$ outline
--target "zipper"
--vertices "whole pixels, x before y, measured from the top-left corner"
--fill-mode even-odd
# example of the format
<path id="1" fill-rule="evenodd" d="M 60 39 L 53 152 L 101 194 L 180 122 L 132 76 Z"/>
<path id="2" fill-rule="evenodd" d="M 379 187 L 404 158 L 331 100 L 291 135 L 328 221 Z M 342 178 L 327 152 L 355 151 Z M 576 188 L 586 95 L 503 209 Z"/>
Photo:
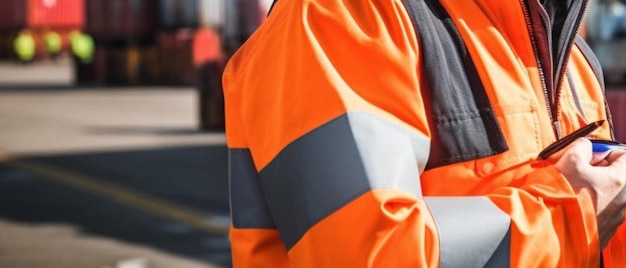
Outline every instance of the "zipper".
<path id="1" fill-rule="evenodd" d="M 528 8 L 528 0 L 522 0 L 522 6 L 535 58 L 539 70 L 546 106 L 552 125 L 557 140 L 562 137 L 562 132 L 560 127 L 558 115 L 560 100 L 560 89 L 564 80 L 567 68 L 564 67 L 569 59 L 569 54 L 573 45 L 574 38 L 580 30 L 584 15 L 586 14 L 589 6 L 588 1 L 584 1 L 582 12 L 579 13 L 574 24 L 575 31 L 571 34 L 568 40 L 565 44 L 563 61 L 556 77 L 556 84 L 552 83 L 553 86 L 554 98 L 551 98 L 550 91 L 547 86 L 545 70 L 538 55 L 537 42 L 535 38 L 533 25 Z M 551 61 L 554 61 L 552 53 L 552 49 L 550 46 L 549 51 L 551 57 Z M 558 67 L 558 65 L 552 67 L 554 68 Z"/>
<path id="2" fill-rule="evenodd" d="M 577 16 L 576 21 L 574 25 L 575 33 L 571 34 L 564 52 L 566 53 L 562 64 L 566 64 L 569 59 L 569 55 L 573 46 L 574 40 L 576 36 L 579 32 L 584 17 L 588 10 L 589 6 L 589 1 L 583 1 L 583 8 L 581 13 Z M 565 78 L 566 68 L 561 68 L 557 77 L 559 78 L 556 85 L 558 89 L 560 88 Z M 559 98 L 559 95 L 556 96 L 556 102 Z"/>
<path id="3" fill-rule="evenodd" d="M 537 47 L 536 40 L 534 34 L 534 28 L 529 13 L 527 0 L 522 0 L 522 7 L 525 19 L 526 24 L 531 41 L 531 45 L 533 49 L 533 53 L 536 61 L 539 72 L 542 87 L 549 117 L 552 123 L 552 127 L 557 139 L 561 139 L 562 135 L 559 124 L 557 119 L 558 115 L 558 107 L 553 107 L 554 104 L 552 103 L 547 85 L 543 66 L 541 61 L 539 57 L 539 52 Z"/>

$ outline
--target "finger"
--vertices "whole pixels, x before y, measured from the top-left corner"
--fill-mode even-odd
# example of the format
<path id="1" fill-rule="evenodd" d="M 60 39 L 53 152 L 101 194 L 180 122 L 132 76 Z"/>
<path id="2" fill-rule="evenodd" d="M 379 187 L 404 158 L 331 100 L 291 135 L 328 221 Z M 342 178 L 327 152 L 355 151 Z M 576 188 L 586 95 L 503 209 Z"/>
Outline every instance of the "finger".
<path id="1" fill-rule="evenodd" d="M 608 163 L 607 169 L 608 168 L 610 168 L 614 170 L 613 172 L 620 177 L 625 177 L 626 173 L 626 153 L 620 150 L 616 150 L 612 152 L 605 159 Z"/>
<path id="2" fill-rule="evenodd" d="M 610 165 L 609 161 L 605 159 L 601 159 L 596 161 L 598 162 L 593 163 L 594 160 L 595 162 L 595 158 L 592 162 L 591 164 L 595 166 L 601 167 L 605 167 Z"/>
<path id="3" fill-rule="evenodd" d="M 612 163 L 616 161 L 624 155 L 626 155 L 626 151 L 622 150 L 611 150 L 607 156 L 604 158 L 610 163 Z"/>
<path id="4" fill-rule="evenodd" d="M 610 151 L 600 152 L 594 152 L 593 155 L 592 160 L 590 164 L 596 166 L 602 161 L 609 155 L 611 151 L 609 150 Z M 609 161 L 604 161 L 607 162 Z"/>

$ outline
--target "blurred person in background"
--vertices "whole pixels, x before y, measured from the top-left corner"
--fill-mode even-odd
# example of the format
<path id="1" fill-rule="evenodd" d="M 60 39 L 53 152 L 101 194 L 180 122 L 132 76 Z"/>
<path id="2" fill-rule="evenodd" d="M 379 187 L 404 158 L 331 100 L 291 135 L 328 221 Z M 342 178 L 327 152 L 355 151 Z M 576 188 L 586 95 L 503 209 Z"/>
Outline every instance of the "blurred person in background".
<path id="1" fill-rule="evenodd" d="M 35 40 L 30 30 L 22 30 L 16 38 L 14 42 L 14 46 L 15 52 L 19 59 L 21 63 L 27 64 L 32 62 L 35 56 L 36 52 L 36 45 Z"/>
<path id="2" fill-rule="evenodd" d="M 92 62 L 95 51 L 95 45 L 94 41 L 90 35 L 77 31 L 72 31 L 69 36 L 71 50 L 75 60 L 81 64 L 88 64 Z"/>
<path id="3" fill-rule="evenodd" d="M 45 48 L 48 55 L 52 60 L 57 60 L 62 49 L 62 42 L 63 42 L 61 37 L 57 32 L 50 30 L 45 33 L 43 40 Z"/>
<path id="4" fill-rule="evenodd" d="M 603 78 L 596 57 L 578 34 L 589 0 L 546 0 L 512 1 L 490 0 L 294 1 L 278 0 L 264 23 L 229 60 L 223 77 L 226 106 L 226 133 L 229 152 L 231 219 L 230 237 L 234 267 L 601 267 L 626 267 L 626 229 L 622 226 L 626 201 L 626 154 L 620 150 L 611 152 L 607 158 L 594 158 L 590 138 L 612 140 L 611 117 L 605 102 Z M 548 157 L 543 149 L 586 126 L 600 127 Z"/>
<path id="5" fill-rule="evenodd" d="M 222 54 L 221 42 L 217 31 L 212 28 L 204 26 L 198 29 L 194 37 L 193 44 L 193 56 L 195 72 L 195 84 L 198 91 L 199 119 L 200 123 L 199 126 L 201 130 L 223 130 L 224 126 L 224 108 L 221 78 L 224 60 Z"/>

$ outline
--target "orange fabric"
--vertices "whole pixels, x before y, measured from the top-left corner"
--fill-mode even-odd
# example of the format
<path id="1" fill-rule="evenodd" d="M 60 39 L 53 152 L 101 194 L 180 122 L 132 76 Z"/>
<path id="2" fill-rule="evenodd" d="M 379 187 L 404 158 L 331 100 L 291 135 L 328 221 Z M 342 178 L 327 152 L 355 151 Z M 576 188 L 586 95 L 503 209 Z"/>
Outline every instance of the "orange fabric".
<path id="1" fill-rule="evenodd" d="M 355 28 L 365 21 L 352 21 L 352 14 L 345 10 L 343 14 L 315 14 L 326 18 L 325 20 L 307 21 L 303 28 L 285 29 L 286 24 L 264 24 L 258 29 L 235 55 L 224 75 L 225 95 L 238 94 L 243 97 L 240 104 L 234 107 L 255 107 L 262 103 L 263 109 L 254 110 L 255 116 L 242 118 L 244 127 L 253 131 L 246 131 L 248 142 L 255 145 L 251 148 L 256 166 L 260 170 L 281 150 L 291 142 L 322 124 L 350 110 L 371 111 L 423 132 L 426 128 L 422 102 L 416 92 L 419 87 L 418 77 L 407 65 L 418 69 L 416 42 L 410 21 L 404 21 L 404 25 L 399 25 L 395 36 L 381 36 L 375 40 L 363 33 L 357 36 L 345 29 L 341 30 L 337 25 L 348 24 Z M 279 16 L 289 8 L 297 8 L 298 2 L 285 1 L 290 7 L 275 6 L 272 16 Z M 391 6 L 377 15 L 370 14 L 377 17 L 396 16 L 395 12 L 404 11 L 398 6 Z M 385 77 L 384 85 L 363 78 L 365 73 L 374 73 L 379 77 Z M 271 45 L 263 44 L 253 48 L 259 35 L 269 35 L 272 40 Z M 369 7 L 356 5 L 352 11 L 356 14 L 367 11 Z M 372 31 L 378 31 L 384 27 L 383 20 L 370 26 Z M 310 12 L 321 12 L 314 1 L 310 1 Z M 325 33 L 330 28 L 340 31 L 333 35 Z M 296 55 L 287 51 L 297 48 L 302 51 Z M 263 57 L 255 52 L 264 49 L 268 51 Z M 361 57 L 364 50 L 368 50 L 368 57 Z M 242 72 L 255 74 L 250 76 L 240 76 Z M 389 87 L 386 92 L 380 91 L 381 86 Z M 405 12 L 399 19 L 407 20 Z M 229 92 L 228 88 L 241 89 Z M 334 55 L 331 60 L 325 55 Z M 258 120 L 265 117 L 272 120 Z M 384 64 L 384 68 L 380 65 L 372 62 Z M 347 36 L 358 38 L 353 40 Z M 261 87 L 265 90 L 256 90 Z"/>
<path id="2" fill-rule="evenodd" d="M 310 229 L 308 233 L 289 253 L 294 266 L 306 268 L 329 267 L 438 267 L 439 253 L 438 249 L 437 230 L 424 202 L 404 192 L 394 189 L 380 189 L 364 194 L 339 211 Z M 322 247 L 327 254 L 317 254 Z"/>
<path id="3" fill-rule="evenodd" d="M 552 166 L 533 171 L 527 176 L 511 183 L 512 188 L 500 188 L 489 196 L 497 206 L 513 215 L 512 219 L 515 223 L 512 235 L 511 251 L 518 254 L 512 254 L 511 264 L 515 267 L 599 267 L 599 247 L 595 225 L 595 213 L 593 209 L 591 196 L 584 192 L 574 196 L 567 180 Z M 571 219 L 583 219 L 582 224 L 578 224 Z M 553 228 L 539 228 L 545 224 Z M 587 204 L 582 207 L 577 204 Z M 563 190 L 570 188 L 569 192 Z M 556 258 L 560 255 L 565 257 Z"/>
<path id="4" fill-rule="evenodd" d="M 231 241 L 238 241 L 232 244 L 231 248 L 233 263 L 233 267 L 272 267 L 279 268 L 292 266 L 287 258 L 278 258 L 275 256 L 286 256 L 286 250 L 277 231 L 272 229 L 238 229 L 231 226 L 229 234 Z"/>
<path id="5" fill-rule="evenodd" d="M 401 0 L 376 1 L 358 0 L 333 1 L 306 0 L 302 1 L 278 1 L 271 15 L 232 58 L 224 73 L 228 147 L 249 147 L 257 170 L 262 170 L 290 143 L 347 111 L 365 111 L 385 118 L 426 137 L 430 136 L 420 88 L 428 85 L 422 76 L 420 53 L 413 27 Z M 443 3 L 466 42 L 511 150 L 498 155 L 446 166 L 424 172 L 420 178 L 424 196 L 457 196 L 484 195 L 512 218 L 511 267 L 598 267 L 599 255 L 595 217 L 592 204 L 585 193 L 576 194 L 554 167 L 532 168 L 531 163 L 540 150 L 555 140 L 545 103 L 536 61 L 519 3 L 494 0 L 457 1 L 445 0 Z M 265 241 L 272 240 L 268 234 L 242 239 L 235 229 L 231 234 L 235 263 L 257 258 L 268 262 L 243 267 L 270 267 L 287 262 L 299 267 L 416 267 L 438 266 L 438 237 L 428 210 L 421 200 L 397 190 L 380 189 L 364 194 L 311 227 L 286 255 L 277 249 L 259 257 L 251 250 L 238 251 L 240 247 L 252 248 L 270 245 Z M 580 78 L 573 80 L 585 105 L 585 118 L 590 121 L 605 118 L 603 103 L 597 103 L 602 94 L 595 77 L 579 50 L 574 49 L 569 65 Z M 565 134 L 582 125 L 569 93 L 561 95 L 560 119 Z M 607 139 L 608 133 L 606 126 L 596 134 Z M 564 83 L 562 92 L 569 92 L 569 83 Z"/>
<path id="6" fill-rule="evenodd" d="M 603 252 L 604 260 L 604 267 L 608 268 L 613 267 L 617 268 L 622 267 L 626 267 L 626 224 L 622 224 L 616 233 L 614 237 L 610 242 Z"/>

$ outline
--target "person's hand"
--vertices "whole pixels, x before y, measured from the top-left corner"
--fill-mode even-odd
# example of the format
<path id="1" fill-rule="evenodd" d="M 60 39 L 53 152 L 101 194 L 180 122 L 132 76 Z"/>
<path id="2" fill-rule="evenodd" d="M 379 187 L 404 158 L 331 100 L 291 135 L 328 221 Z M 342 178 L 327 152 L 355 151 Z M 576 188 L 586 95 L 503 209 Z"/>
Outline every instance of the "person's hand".
<path id="1" fill-rule="evenodd" d="M 587 191 L 594 201 L 594 206 L 596 210 L 598 230 L 601 248 L 604 248 L 615 232 L 624 220 L 624 209 L 626 206 L 626 191 L 624 186 L 626 183 L 626 153 L 623 151 L 614 151 L 601 161 L 593 158 L 591 142 L 583 137 L 574 142 L 564 150 L 555 164 L 556 168 L 566 177 L 570 184 L 576 192 Z"/>

